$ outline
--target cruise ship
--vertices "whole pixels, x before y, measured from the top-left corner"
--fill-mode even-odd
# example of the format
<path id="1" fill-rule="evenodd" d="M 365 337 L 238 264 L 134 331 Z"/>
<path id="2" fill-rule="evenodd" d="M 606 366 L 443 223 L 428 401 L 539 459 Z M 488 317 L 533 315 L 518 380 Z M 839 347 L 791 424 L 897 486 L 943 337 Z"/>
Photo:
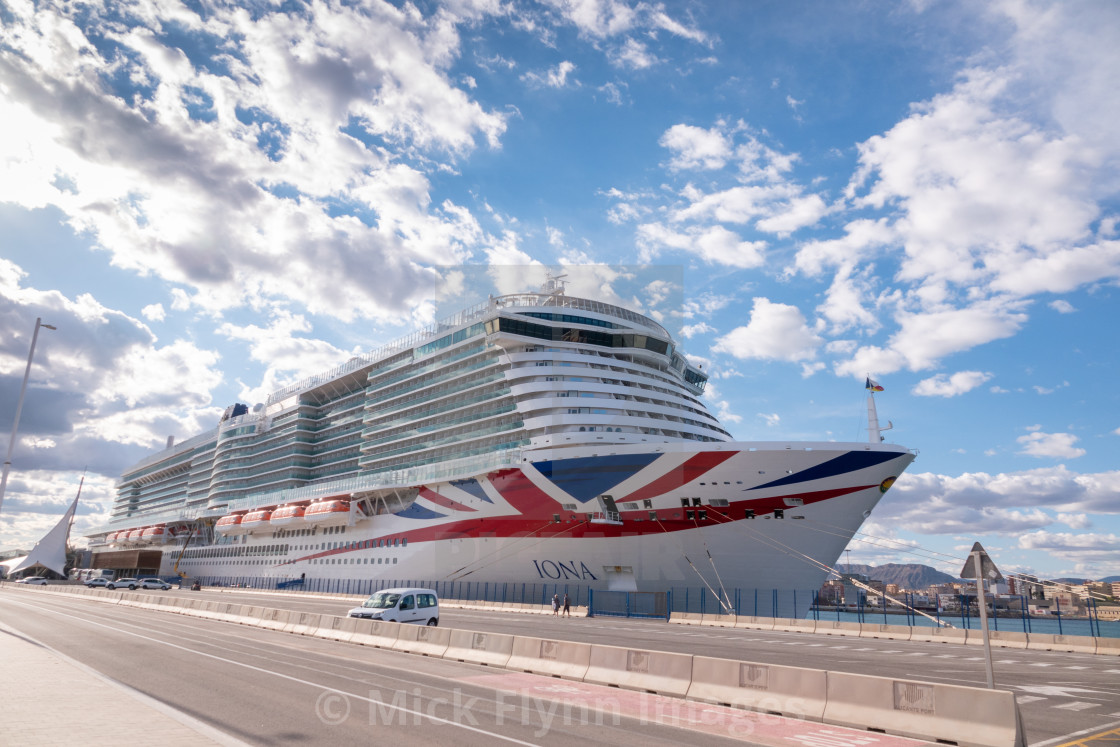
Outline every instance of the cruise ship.
<path id="1" fill-rule="evenodd" d="M 677 587 L 703 587 L 722 595 L 733 589 L 818 589 L 850 539 L 916 454 L 883 442 L 870 393 L 868 442 L 736 442 L 700 400 L 708 377 L 686 359 L 667 330 L 651 318 L 619 306 L 566 294 L 562 282 L 551 277 L 539 292 L 494 296 L 411 335 L 274 393 L 262 405 L 229 407 L 216 428 L 155 453 L 124 472 L 119 482 L 109 525 L 90 535 L 95 567 L 229 583 L 364 591 L 395 580 L 429 584 L 546 585 L 612 590 L 661 591 Z"/>

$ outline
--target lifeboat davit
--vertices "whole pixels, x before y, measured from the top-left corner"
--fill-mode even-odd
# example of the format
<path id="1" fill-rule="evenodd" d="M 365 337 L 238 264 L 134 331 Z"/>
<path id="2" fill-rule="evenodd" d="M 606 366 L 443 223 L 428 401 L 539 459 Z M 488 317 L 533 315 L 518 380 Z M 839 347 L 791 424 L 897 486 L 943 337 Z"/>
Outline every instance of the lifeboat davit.
<path id="1" fill-rule="evenodd" d="M 333 526 L 344 525 L 349 522 L 350 510 L 350 501 L 333 499 L 311 504 L 304 512 L 304 521 L 324 526 Z"/>
<path id="2" fill-rule="evenodd" d="M 144 529 L 142 528 L 131 530 L 131 531 L 127 533 L 127 541 L 135 543 L 141 541 Z"/>
<path id="3" fill-rule="evenodd" d="M 272 511 L 272 507 L 250 511 L 243 516 L 240 523 L 241 529 L 247 533 L 253 530 L 268 526 Z"/>
<path id="4" fill-rule="evenodd" d="M 304 519 L 306 509 L 305 505 L 295 504 L 281 506 L 272 512 L 269 521 L 270 525 L 276 527 L 283 527 L 302 523 Z"/>
<path id="5" fill-rule="evenodd" d="M 167 538 L 165 525 L 156 525 L 143 530 L 141 536 L 142 541 L 149 542 L 164 542 Z"/>
<path id="6" fill-rule="evenodd" d="M 219 533 L 225 535 L 231 535 L 244 534 L 246 530 L 241 527 L 242 519 L 246 512 L 240 511 L 222 517 L 215 523 L 215 530 Z"/>

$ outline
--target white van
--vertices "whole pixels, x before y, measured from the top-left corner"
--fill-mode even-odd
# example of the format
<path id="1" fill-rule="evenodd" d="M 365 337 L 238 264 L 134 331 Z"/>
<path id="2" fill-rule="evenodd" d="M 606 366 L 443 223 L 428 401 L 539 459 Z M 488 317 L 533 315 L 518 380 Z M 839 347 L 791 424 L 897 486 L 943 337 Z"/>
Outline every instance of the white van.
<path id="1" fill-rule="evenodd" d="M 396 588 L 383 590 L 375 593 L 360 606 L 350 610 L 347 616 L 403 623 L 413 623 L 437 627 L 439 619 L 439 604 L 435 590 L 423 588 Z"/>

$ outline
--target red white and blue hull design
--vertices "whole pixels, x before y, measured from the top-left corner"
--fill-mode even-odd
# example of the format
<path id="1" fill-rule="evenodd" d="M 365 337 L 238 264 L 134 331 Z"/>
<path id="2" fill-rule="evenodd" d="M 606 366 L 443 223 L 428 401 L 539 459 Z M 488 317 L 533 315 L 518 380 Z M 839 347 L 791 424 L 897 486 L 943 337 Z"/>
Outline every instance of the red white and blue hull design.
<path id="1" fill-rule="evenodd" d="M 253 558 L 255 545 L 268 549 L 255 561 L 189 559 L 179 568 L 196 577 L 260 577 L 268 579 L 407 579 L 427 582 L 530 583 L 576 584 L 593 588 L 658 591 L 681 585 L 731 589 L 817 589 L 858 528 L 915 455 L 894 445 L 850 443 L 726 443 L 698 445 L 680 444 L 589 446 L 522 452 L 521 464 L 455 480 L 414 486 L 406 509 L 385 514 L 361 507 L 362 495 L 332 496 L 351 500 L 355 507 L 346 526 L 325 531 L 311 526 L 254 533 L 245 538 L 242 558 Z M 164 566 L 174 561 L 165 553 Z"/>

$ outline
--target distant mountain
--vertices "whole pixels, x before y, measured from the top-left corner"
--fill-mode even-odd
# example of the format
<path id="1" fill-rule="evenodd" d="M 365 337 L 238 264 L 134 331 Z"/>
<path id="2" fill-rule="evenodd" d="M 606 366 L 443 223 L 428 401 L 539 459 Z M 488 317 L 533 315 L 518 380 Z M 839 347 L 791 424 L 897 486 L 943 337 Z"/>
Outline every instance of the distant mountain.
<path id="1" fill-rule="evenodd" d="M 1111 583 L 1120 582 L 1120 575 L 1113 575 L 1115 576 L 1109 576 L 1099 580 L 1103 583 Z"/>
<path id="2" fill-rule="evenodd" d="M 855 564 L 839 564 L 838 567 L 842 572 L 849 573 L 866 574 L 870 579 L 881 581 L 887 584 L 897 584 L 901 589 L 914 590 L 922 589 L 934 585 L 961 581 L 961 579 L 922 564 L 886 564 L 882 566 L 874 566 Z"/>

